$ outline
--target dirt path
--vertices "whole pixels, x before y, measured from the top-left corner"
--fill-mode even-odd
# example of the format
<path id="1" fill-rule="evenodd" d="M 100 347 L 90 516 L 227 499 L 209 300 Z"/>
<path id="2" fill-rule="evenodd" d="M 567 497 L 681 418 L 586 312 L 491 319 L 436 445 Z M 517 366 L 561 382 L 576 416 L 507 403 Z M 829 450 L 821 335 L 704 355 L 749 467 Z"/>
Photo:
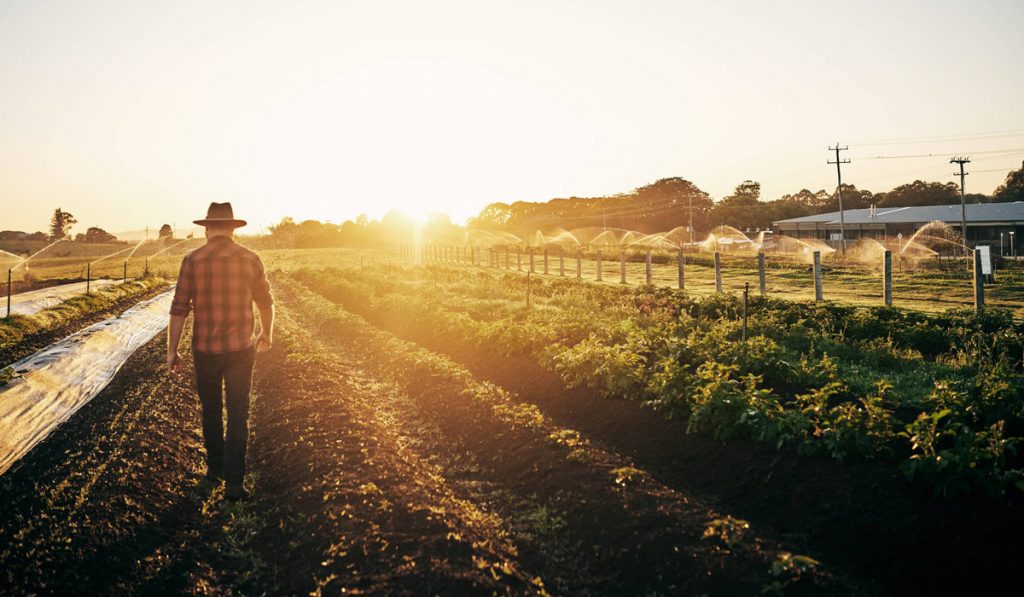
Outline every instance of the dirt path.
<path id="1" fill-rule="evenodd" d="M 460 500 L 390 432 L 368 417 L 376 393 L 351 381 L 350 367 L 338 359 L 308 360 L 307 339 L 283 312 L 280 342 L 272 353 L 259 358 L 251 422 L 250 469 L 255 498 L 239 505 L 222 501 L 222 489 L 202 481 L 203 464 L 197 399 L 185 378 L 172 381 L 162 374 L 163 340 L 158 337 L 132 356 L 112 384 L 0 479 L 0 593 L 103 594 L 247 594 L 372 593 L 523 594 L 543 592 L 540 581 L 518 569 L 515 552 L 491 520 L 472 504 Z"/>

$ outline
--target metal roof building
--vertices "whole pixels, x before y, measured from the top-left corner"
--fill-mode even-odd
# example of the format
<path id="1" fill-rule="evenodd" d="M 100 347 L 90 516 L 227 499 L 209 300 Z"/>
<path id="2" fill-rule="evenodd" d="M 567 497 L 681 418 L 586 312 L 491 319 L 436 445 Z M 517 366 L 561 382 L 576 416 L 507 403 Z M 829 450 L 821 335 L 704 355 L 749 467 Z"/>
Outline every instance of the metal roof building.
<path id="1" fill-rule="evenodd" d="M 847 242 L 863 238 L 874 238 L 880 240 L 895 237 L 900 234 L 908 236 L 930 222 L 941 221 L 959 231 L 961 224 L 961 204 L 954 205 L 924 206 L 844 210 L 845 229 Z M 1021 254 L 1021 234 L 1024 230 L 1024 202 L 972 204 L 966 205 L 967 245 L 983 244 L 1005 247 L 1005 254 Z M 779 234 L 799 238 L 812 238 L 829 241 L 840 241 L 840 211 L 789 219 L 774 222 L 774 229 Z M 1011 241 L 1015 250 L 1011 251 Z"/>

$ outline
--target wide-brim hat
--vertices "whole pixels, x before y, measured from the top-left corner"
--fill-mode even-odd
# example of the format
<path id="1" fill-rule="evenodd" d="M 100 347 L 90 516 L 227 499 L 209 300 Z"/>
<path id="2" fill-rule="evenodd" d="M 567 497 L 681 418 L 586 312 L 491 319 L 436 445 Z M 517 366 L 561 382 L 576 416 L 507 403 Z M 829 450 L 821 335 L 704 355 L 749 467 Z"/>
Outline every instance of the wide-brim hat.
<path id="1" fill-rule="evenodd" d="M 234 218 L 233 210 L 230 202 L 226 202 L 222 203 L 212 202 L 208 209 L 207 215 L 205 219 L 195 220 L 194 223 L 203 226 L 208 226 L 212 224 L 228 224 L 234 227 L 241 227 L 247 225 L 247 221 Z"/>

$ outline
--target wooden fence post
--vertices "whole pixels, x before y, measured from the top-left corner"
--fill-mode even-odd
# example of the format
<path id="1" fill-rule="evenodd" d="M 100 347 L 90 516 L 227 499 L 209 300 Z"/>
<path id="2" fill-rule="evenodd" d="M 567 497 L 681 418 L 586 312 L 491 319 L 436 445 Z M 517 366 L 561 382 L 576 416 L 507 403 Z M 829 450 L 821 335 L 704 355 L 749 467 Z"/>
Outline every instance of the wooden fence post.
<path id="1" fill-rule="evenodd" d="M 813 272 L 814 276 L 815 298 L 815 302 L 821 302 L 823 299 L 822 272 L 821 267 L 821 255 L 820 251 L 813 251 Z"/>
<path id="2" fill-rule="evenodd" d="M 714 253 L 714 263 L 715 277 L 716 293 L 723 293 L 722 277 L 721 272 L 721 261 L 720 252 L 716 251 Z"/>
<path id="3" fill-rule="evenodd" d="M 974 290 L 974 303 L 976 311 L 981 311 L 984 306 L 984 276 L 982 270 L 982 258 L 980 249 L 976 248 L 973 250 Z"/>
<path id="4" fill-rule="evenodd" d="M 761 297 L 766 296 L 766 257 L 764 251 L 759 251 L 758 254 L 759 287 Z"/>
<path id="5" fill-rule="evenodd" d="M 684 253 L 681 248 L 678 253 L 678 289 L 685 289 L 685 282 L 684 259 Z"/>
<path id="6" fill-rule="evenodd" d="M 890 307 L 892 306 L 892 254 L 890 250 L 885 250 L 883 256 L 883 298 L 885 306 Z"/>

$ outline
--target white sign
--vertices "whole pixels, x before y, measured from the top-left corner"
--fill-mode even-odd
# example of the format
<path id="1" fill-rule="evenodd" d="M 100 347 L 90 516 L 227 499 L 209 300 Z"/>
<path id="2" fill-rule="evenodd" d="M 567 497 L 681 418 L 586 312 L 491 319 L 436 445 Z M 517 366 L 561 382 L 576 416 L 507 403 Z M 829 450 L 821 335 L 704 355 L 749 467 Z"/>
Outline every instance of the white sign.
<path id="1" fill-rule="evenodd" d="M 990 247 L 986 245 L 979 245 L 975 247 L 980 251 L 982 271 L 983 275 L 992 275 L 992 264 Z"/>

